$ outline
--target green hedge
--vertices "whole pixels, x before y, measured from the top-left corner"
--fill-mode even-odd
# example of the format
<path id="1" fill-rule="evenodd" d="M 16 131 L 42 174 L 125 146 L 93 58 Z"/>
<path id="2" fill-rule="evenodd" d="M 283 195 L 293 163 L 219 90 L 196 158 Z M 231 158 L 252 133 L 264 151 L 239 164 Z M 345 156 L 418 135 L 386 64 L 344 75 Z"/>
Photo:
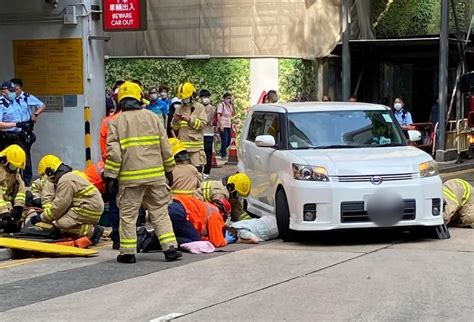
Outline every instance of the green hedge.
<path id="1" fill-rule="evenodd" d="M 229 92 L 233 94 L 237 112 L 237 118 L 242 119 L 244 109 L 248 107 L 250 100 L 250 64 L 248 59 L 218 59 L 200 60 L 135 58 L 133 59 L 115 59 L 111 58 L 106 61 L 106 84 L 108 88 L 112 87 L 115 80 L 122 79 L 126 80 L 137 79 L 142 81 L 146 89 L 156 85 L 167 85 L 170 89 L 170 95 L 175 96 L 179 84 L 186 81 L 192 82 L 198 90 L 206 88 L 212 93 L 211 102 L 215 104 L 222 100 L 222 96 L 225 92 Z"/>
<path id="2" fill-rule="evenodd" d="M 281 101 L 296 101 L 298 97 L 298 93 L 301 93 L 301 97 L 303 101 L 317 100 L 317 78 L 318 64 L 316 60 L 288 59 L 279 59 L 279 95 Z"/>

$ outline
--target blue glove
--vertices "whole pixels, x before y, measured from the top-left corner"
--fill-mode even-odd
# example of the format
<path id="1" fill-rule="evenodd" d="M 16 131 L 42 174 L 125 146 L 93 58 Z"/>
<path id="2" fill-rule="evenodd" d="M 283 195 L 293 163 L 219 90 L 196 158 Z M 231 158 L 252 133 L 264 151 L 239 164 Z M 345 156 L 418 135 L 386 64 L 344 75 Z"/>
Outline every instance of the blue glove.
<path id="1" fill-rule="evenodd" d="M 31 217 L 30 221 L 32 225 L 36 225 L 36 223 L 43 221 L 41 220 L 41 216 L 42 215 L 38 214 L 36 215 L 32 217 Z"/>
<path id="2" fill-rule="evenodd" d="M 236 235 L 232 235 L 228 230 L 226 230 L 225 235 L 225 239 L 226 239 L 228 244 L 231 244 L 237 241 L 237 237 Z"/>

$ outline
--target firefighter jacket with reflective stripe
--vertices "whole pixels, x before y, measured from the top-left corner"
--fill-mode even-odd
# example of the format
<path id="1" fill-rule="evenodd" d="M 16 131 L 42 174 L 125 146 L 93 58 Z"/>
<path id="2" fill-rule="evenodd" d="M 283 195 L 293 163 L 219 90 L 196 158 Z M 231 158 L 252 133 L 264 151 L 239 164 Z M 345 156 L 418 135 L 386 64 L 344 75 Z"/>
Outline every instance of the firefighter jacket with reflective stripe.
<path id="1" fill-rule="evenodd" d="M 114 178 L 118 178 L 121 186 L 139 186 L 143 184 L 158 183 L 165 183 L 164 173 L 173 171 L 175 165 L 175 161 L 171 151 L 163 124 L 159 116 L 145 109 L 124 110 L 109 122 L 107 138 L 107 152 L 105 164 L 105 177 Z"/>
<path id="2" fill-rule="evenodd" d="M 42 197 L 42 193 L 45 186 L 48 181 L 47 177 L 48 176 L 44 175 L 39 178 L 35 180 L 32 182 L 30 190 L 33 196 L 33 199 L 39 199 Z"/>
<path id="3" fill-rule="evenodd" d="M 104 194 L 106 190 L 105 184 L 103 176 L 104 172 L 104 162 L 100 161 L 98 163 L 94 164 L 91 165 L 84 170 L 84 173 L 87 177 L 90 183 L 91 183 L 98 189 L 101 194 Z"/>
<path id="4" fill-rule="evenodd" d="M 182 106 L 176 109 L 172 122 L 172 128 L 178 132 L 177 138 L 183 142 L 188 152 L 196 152 L 204 149 L 204 128 L 207 124 L 207 115 L 204 106 L 197 102 L 193 102 L 193 106 Z M 185 115 L 191 118 L 189 122 L 184 121 L 178 118 L 177 115 Z"/>
<path id="5" fill-rule="evenodd" d="M 100 193 L 96 187 L 89 182 L 84 176 L 74 172 L 70 172 L 65 174 L 59 179 L 58 183 L 54 185 L 54 190 L 51 200 L 51 195 L 47 196 L 42 200 L 43 206 L 42 221 L 49 223 L 60 218 L 71 210 L 77 215 L 77 220 L 85 224 L 97 224 L 99 221 L 104 209 L 104 204 Z"/>
<path id="6" fill-rule="evenodd" d="M 470 204 L 474 203 L 473 190 L 471 185 L 467 181 L 460 179 L 453 179 L 446 181 L 443 185 L 443 198 L 446 203 L 444 209 L 443 214 L 445 222 L 448 223 L 452 221 L 458 211 L 462 211 L 462 208 Z M 471 209 L 471 207 L 465 207 Z"/>
<path id="7" fill-rule="evenodd" d="M 195 197 L 203 201 L 211 202 L 216 199 L 224 198 L 229 199 L 229 192 L 222 182 L 213 180 L 206 180 L 208 181 L 203 181 L 201 185 L 195 194 Z"/>
<path id="8" fill-rule="evenodd" d="M 216 247 L 222 247 L 227 245 L 227 242 L 224 236 L 225 232 L 225 223 L 223 217 L 216 206 L 210 203 L 202 201 L 190 196 L 173 196 L 173 199 L 181 203 L 186 212 L 186 219 L 193 224 L 195 228 L 200 234 L 203 240 L 207 240 L 212 243 Z"/>
<path id="9" fill-rule="evenodd" d="M 173 172 L 173 178 L 172 195 L 193 195 L 200 186 L 201 185 L 202 177 L 196 168 L 192 164 L 188 163 L 177 163 Z"/>
<path id="10" fill-rule="evenodd" d="M 6 171 L 4 167 L 0 165 L 0 215 L 8 212 L 15 206 L 19 206 L 24 207 L 25 205 L 26 193 L 25 195 L 26 190 L 24 182 L 20 176 L 19 172 L 10 173 Z"/>

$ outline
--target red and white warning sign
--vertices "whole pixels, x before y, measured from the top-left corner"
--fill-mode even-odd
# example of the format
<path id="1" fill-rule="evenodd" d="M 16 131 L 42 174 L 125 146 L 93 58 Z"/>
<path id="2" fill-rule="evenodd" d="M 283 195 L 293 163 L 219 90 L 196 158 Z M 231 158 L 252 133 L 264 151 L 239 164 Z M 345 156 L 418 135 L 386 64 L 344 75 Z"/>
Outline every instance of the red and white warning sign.
<path id="1" fill-rule="evenodd" d="M 123 31 L 146 30 L 146 0 L 103 0 L 104 24 L 104 31 Z"/>

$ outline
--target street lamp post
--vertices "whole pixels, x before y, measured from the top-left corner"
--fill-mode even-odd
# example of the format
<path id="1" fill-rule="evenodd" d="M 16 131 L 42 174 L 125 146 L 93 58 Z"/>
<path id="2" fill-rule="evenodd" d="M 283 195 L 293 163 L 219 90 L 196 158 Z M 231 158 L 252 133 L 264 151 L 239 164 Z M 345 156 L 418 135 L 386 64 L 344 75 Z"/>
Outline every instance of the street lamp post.
<path id="1" fill-rule="evenodd" d="M 438 149 L 440 153 L 435 154 L 438 161 L 444 161 L 444 154 L 446 150 L 446 146 L 447 102 L 447 92 L 448 70 L 448 30 L 449 8 L 449 0 L 441 0 L 441 15 L 440 38 L 439 63 L 439 90 L 438 94 L 439 102 L 439 123 L 438 127 L 439 131 L 438 138 Z"/>

